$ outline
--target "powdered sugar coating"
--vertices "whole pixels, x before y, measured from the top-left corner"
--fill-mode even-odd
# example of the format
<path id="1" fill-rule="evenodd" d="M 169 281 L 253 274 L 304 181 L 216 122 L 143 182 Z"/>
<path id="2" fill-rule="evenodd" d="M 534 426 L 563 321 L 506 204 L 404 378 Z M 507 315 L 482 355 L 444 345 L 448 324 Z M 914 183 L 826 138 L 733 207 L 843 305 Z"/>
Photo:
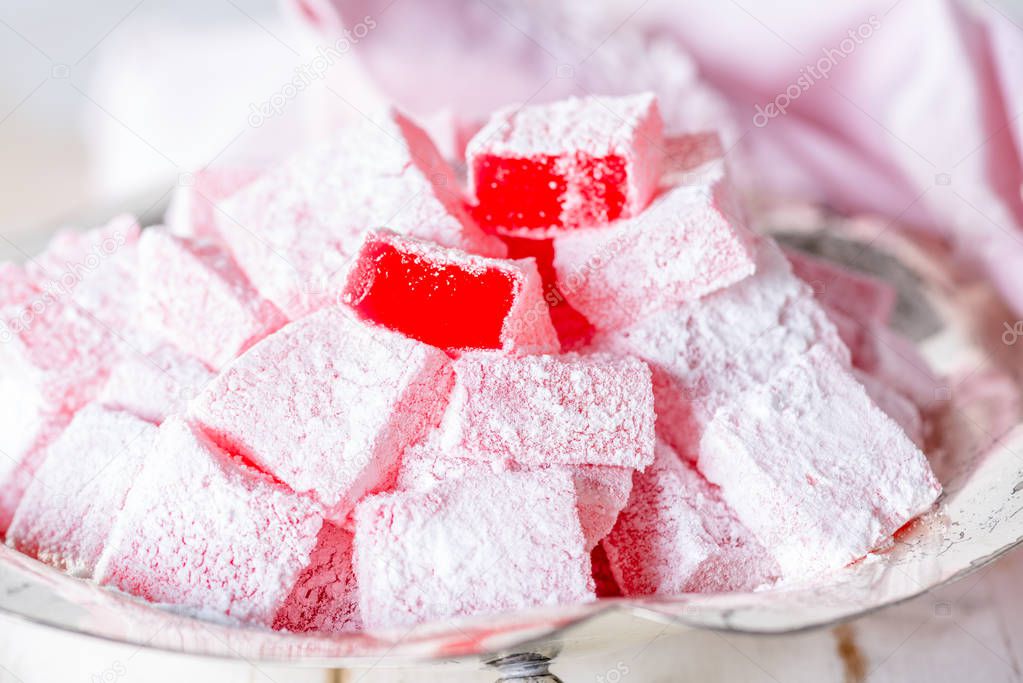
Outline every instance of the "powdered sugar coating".
<path id="1" fill-rule="evenodd" d="M 173 193 L 165 215 L 165 222 L 168 230 L 177 236 L 214 241 L 221 240 L 216 225 L 219 204 L 251 183 L 262 173 L 263 169 L 251 166 L 217 166 L 202 169 L 190 175 L 190 183 L 179 185 Z"/>
<path id="2" fill-rule="evenodd" d="M 833 322 L 841 338 L 849 349 L 853 366 L 864 374 L 910 400 L 923 413 L 945 398 L 947 386 L 931 368 L 928 362 L 912 342 L 885 324 L 872 320 L 856 319 L 834 308 L 826 307 L 827 315 Z"/>
<path id="3" fill-rule="evenodd" d="M 886 326 L 873 323 L 862 327 L 861 342 L 853 352 L 853 363 L 859 368 L 910 399 L 922 410 L 926 410 L 945 400 L 948 389 L 945 382 L 938 377 L 913 343 L 908 339 Z"/>
<path id="4" fill-rule="evenodd" d="M 627 505 L 633 485 L 633 470 L 625 467 L 617 467 L 586 465 L 570 466 L 576 493 L 578 514 L 588 550 L 592 549 L 611 532 L 623 508 Z"/>
<path id="5" fill-rule="evenodd" d="M 134 247 L 139 228 L 132 217 L 121 216 L 103 227 L 84 233 L 67 230 L 57 235 L 45 252 L 22 270 L 15 267 L 6 271 L 7 304 L 0 307 L 0 381 L 14 389 L 13 397 L 24 406 L 33 406 L 48 414 L 75 410 L 91 400 L 104 381 L 111 365 L 124 353 L 135 347 L 138 340 L 131 325 L 134 307 L 136 261 Z"/>
<path id="6" fill-rule="evenodd" d="M 486 353 L 467 353 L 454 361 L 455 387 L 441 426 L 443 449 L 473 460 L 514 462 L 526 465 L 558 464 L 591 465 L 643 468 L 653 460 L 654 424 L 653 396 L 649 368 L 638 359 L 607 354 L 509 357 Z"/>
<path id="7" fill-rule="evenodd" d="M 494 113 L 488 122 L 469 142 L 466 149 L 467 163 L 470 169 L 470 191 L 480 203 L 479 213 L 486 222 L 509 234 L 517 233 L 519 226 L 488 215 L 484 195 L 482 168 L 493 158 L 512 165 L 519 161 L 535 161 L 549 167 L 559 184 L 564 186 L 554 203 L 560 206 L 560 215 L 550 215 L 550 228 L 572 228 L 605 223 L 619 217 L 598 185 L 606 179 L 594 176 L 603 161 L 613 159 L 624 169 L 623 186 L 613 190 L 624 197 L 621 216 L 634 216 L 645 207 L 656 188 L 661 166 L 662 146 L 662 123 L 654 95 L 648 93 L 634 96 L 570 98 L 549 104 L 507 108 Z M 493 187 L 494 192 L 517 192 L 515 187 Z"/>
<path id="8" fill-rule="evenodd" d="M 176 415 L 161 424 L 155 447 L 145 464 L 116 522 L 95 570 L 96 581 L 153 601 L 171 604 L 199 613 L 269 626 L 309 560 L 323 521 L 320 509 L 312 500 L 292 492 L 240 464 Z"/>
<path id="9" fill-rule="evenodd" d="M 8 531 L 8 542 L 20 551 L 77 576 L 90 577 L 109 534 L 144 461 L 155 443 L 157 427 L 126 412 L 109 410 L 91 403 L 78 412 L 66 429 L 46 450 L 45 459 L 27 488 Z"/>
<path id="10" fill-rule="evenodd" d="M 468 157 L 485 152 L 508 157 L 526 157 L 540 155 L 555 155 L 566 152 L 582 152 L 595 157 L 630 154 L 638 131 L 646 122 L 656 108 L 656 96 L 650 93 L 619 97 L 571 97 L 550 103 L 520 107 L 512 106 L 497 111 L 470 142 L 467 151 Z"/>
<path id="11" fill-rule="evenodd" d="M 259 294 L 226 252 L 214 244 L 177 237 L 161 229 L 148 229 L 140 240 L 140 268 L 141 274 L 140 319 L 148 329 L 215 368 L 220 368 L 256 342 L 287 322 L 278 309 Z"/>
<path id="12" fill-rule="evenodd" d="M 435 619 L 503 612 L 532 606 L 576 603 L 594 599 L 589 556 L 575 509 L 573 484 L 568 473 L 548 472 L 480 474 L 443 484 L 425 492 L 400 492 L 370 497 L 358 505 L 355 516 L 355 569 L 359 587 L 360 609 L 367 629 L 407 626 Z"/>
<path id="13" fill-rule="evenodd" d="M 326 522 L 320 531 L 308 565 L 302 572 L 274 619 L 272 627 L 276 630 L 285 630 L 293 632 L 317 631 L 327 633 L 348 633 L 360 631 L 362 627 L 358 606 L 357 586 L 352 566 L 353 534 L 339 526 Z"/>
<path id="14" fill-rule="evenodd" d="M 37 471 L 44 461 L 47 447 L 60 435 L 72 417 L 67 413 L 50 414 L 28 411 L 28 416 L 0 411 L 3 429 L 0 433 L 3 444 L 2 451 L 6 457 L 0 457 L 0 538 L 6 534 L 24 494 L 32 482 Z M 6 395 L 6 388 L 0 388 L 0 396 Z"/>
<path id="15" fill-rule="evenodd" d="M 599 329 L 614 329 L 639 319 L 661 308 L 693 300 L 733 284 L 756 271 L 753 240 L 733 199 L 721 156 L 702 165 L 666 175 L 659 192 L 645 210 L 636 217 L 617 221 L 606 227 L 569 231 L 555 237 L 554 248 L 559 291 Z"/>
<path id="16" fill-rule="evenodd" d="M 736 518 L 717 490 L 667 445 L 659 440 L 655 462 L 643 472 L 635 474 L 632 495 L 613 530 L 603 543 L 614 578 L 625 595 L 675 595 L 683 593 L 752 590 L 778 578 L 779 570 L 771 555 Z"/>
<path id="17" fill-rule="evenodd" d="M 874 322 L 884 325 L 888 323 L 895 308 L 897 293 L 893 286 L 872 276 L 849 269 L 831 261 L 813 256 L 797 249 L 785 248 L 784 252 L 791 265 L 795 275 L 810 285 L 818 299 L 826 308 L 836 310 L 863 324 Z"/>
<path id="18" fill-rule="evenodd" d="M 354 503 L 393 474 L 400 451 L 438 421 L 451 385 L 451 368 L 444 352 L 373 325 L 356 320 L 340 307 L 332 307 L 285 326 L 234 361 L 189 404 L 189 415 L 222 446 L 251 460 L 297 491 L 312 492 L 334 518 L 343 517 Z"/>
<path id="19" fill-rule="evenodd" d="M 302 153 L 271 170 L 223 203 L 217 217 L 218 228 L 238 262 L 259 290 L 293 320 L 336 301 L 350 260 L 357 251 L 367 230 L 381 226 L 440 244 L 499 258 L 507 252 L 499 241 L 482 233 L 462 207 L 463 200 L 455 175 L 422 130 L 394 110 L 386 114 L 341 131 L 323 145 Z"/>
<path id="20" fill-rule="evenodd" d="M 885 413 L 896 422 L 918 447 L 923 448 L 925 441 L 925 432 L 923 420 L 919 409 L 911 400 L 882 381 L 854 367 L 853 374 L 857 381 L 862 385 L 873 402 Z"/>
<path id="21" fill-rule="evenodd" d="M 29 299 L 38 292 L 33 280 L 21 265 L 10 262 L 0 262 L 0 309 L 18 305 Z"/>
<path id="22" fill-rule="evenodd" d="M 776 557 L 786 579 L 801 578 L 848 564 L 885 543 L 896 530 L 931 506 L 942 490 L 924 456 L 899 427 L 873 403 L 845 366 L 825 350 L 816 348 L 778 369 L 766 384 L 752 389 L 718 412 L 703 435 L 698 464 L 701 472 L 721 489 L 722 495 L 738 517 Z"/>
<path id="23" fill-rule="evenodd" d="M 730 287 L 693 302 L 663 309 L 623 329 L 598 334 L 593 341 L 595 348 L 635 355 L 651 365 L 656 403 L 658 432 L 677 452 L 694 461 L 703 430 L 717 409 L 770 379 L 777 367 L 784 367 L 818 345 L 847 363 L 848 353 L 829 318 L 815 300 L 809 287 L 792 274 L 788 263 L 773 240 L 761 238 L 757 247 L 757 273 Z"/>
<path id="24" fill-rule="evenodd" d="M 423 492 L 443 483 L 454 481 L 477 473 L 492 474 L 527 471 L 568 473 L 572 477 L 578 515 L 588 550 L 596 546 L 612 529 L 620 511 L 627 503 L 632 486 L 632 468 L 585 465 L 541 465 L 530 467 L 516 463 L 486 462 L 445 454 L 436 431 L 404 451 L 396 480 L 396 489 Z"/>
<path id="25" fill-rule="evenodd" d="M 171 414 L 183 412 L 188 401 L 193 397 L 214 377 L 214 373 L 201 361 L 170 345 L 163 345 L 146 354 L 129 353 L 114 367 L 96 400 L 109 408 L 127 411 L 144 420 L 158 424 Z"/>
<path id="26" fill-rule="evenodd" d="M 93 398 L 105 379 L 111 365 L 124 350 L 109 329 L 67 299 L 56 299 L 42 293 L 24 304 L 8 307 L 0 313 L 3 318 L 0 333 L 0 364 L 3 368 L 2 382 L 10 391 L 8 398 L 21 404 L 22 408 L 38 407 L 40 412 L 55 413 L 76 410 Z"/>
<path id="27" fill-rule="evenodd" d="M 72 304 L 83 314 L 93 319 L 96 324 L 107 328 L 108 333 L 136 348 L 145 341 L 137 338 L 134 318 L 138 289 L 138 247 L 140 228 L 135 217 L 125 214 L 116 217 L 104 225 L 87 231 L 65 229 L 57 233 L 42 254 L 27 263 L 26 269 L 38 288 L 52 297 Z"/>

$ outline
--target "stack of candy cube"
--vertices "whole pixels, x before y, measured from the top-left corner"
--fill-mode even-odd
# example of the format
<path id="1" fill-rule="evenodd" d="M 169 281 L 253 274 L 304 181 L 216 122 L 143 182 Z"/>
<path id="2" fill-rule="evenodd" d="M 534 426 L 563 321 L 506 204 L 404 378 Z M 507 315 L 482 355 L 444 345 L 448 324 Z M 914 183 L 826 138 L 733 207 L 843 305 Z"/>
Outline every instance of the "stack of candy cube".
<path id="1" fill-rule="evenodd" d="M 345 633 L 609 597 L 754 590 L 815 580 L 888 546 L 895 532 L 932 505 L 941 491 L 923 453 L 925 416 L 936 382 L 920 360 L 901 361 L 912 349 L 887 327 L 895 297 L 885 283 L 779 247 L 746 226 L 715 134 L 665 137 L 654 97 L 582 98 L 497 112 L 466 147 L 467 190 L 421 129 L 394 110 L 267 169 L 206 169 L 179 192 L 165 226 L 142 229 L 128 216 L 89 232 L 62 231 L 36 259 L 0 268 L 2 424 L 0 441 L 0 530 L 9 546 L 75 575 L 192 614 L 277 629 Z"/>

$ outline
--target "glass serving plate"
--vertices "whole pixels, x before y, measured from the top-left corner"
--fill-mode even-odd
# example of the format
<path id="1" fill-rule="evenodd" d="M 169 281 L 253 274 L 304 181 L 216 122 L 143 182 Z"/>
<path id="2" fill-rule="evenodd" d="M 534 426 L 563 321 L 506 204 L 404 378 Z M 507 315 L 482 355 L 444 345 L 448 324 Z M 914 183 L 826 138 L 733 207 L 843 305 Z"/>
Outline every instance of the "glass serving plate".
<path id="1" fill-rule="evenodd" d="M 827 625 L 892 605 L 967 574 L 1000 557 L 1023 540 L 1023 438 L 1018 370 L 1023 367 L 1023 329 L 983 279 L 966 277 L 938 245 L 906 237 L 880 221 L 837 219 L 806 207 L 770 214 L 761 226 L 787 242 L 872 271 L 896 285 L 900 294 L 894 326 L 913 340 L 930 364 L 949 380 L 938 391 L 928 421 L 931 431 L 927 452 L 946 490 L 936 509 L 900 532 L 894 546 L 810 584 L 750 593 L 605 600 L 593 603 L 434 623 L 404 631 L 339 636 L 291 634 L 200 620 L 65 575 L 0 545 L 0 612 L 45 626 L 117 642 L 187 654 L 322 667 L 396 666 L 427 661 L 460 662 L 473 666 L 496 660 L 504 679 L 544 680 L 546 660 L 555 656 L 568 657 L 650 638 L 651 632 L 715 629 L 740 633 L 788 633 Z"/>

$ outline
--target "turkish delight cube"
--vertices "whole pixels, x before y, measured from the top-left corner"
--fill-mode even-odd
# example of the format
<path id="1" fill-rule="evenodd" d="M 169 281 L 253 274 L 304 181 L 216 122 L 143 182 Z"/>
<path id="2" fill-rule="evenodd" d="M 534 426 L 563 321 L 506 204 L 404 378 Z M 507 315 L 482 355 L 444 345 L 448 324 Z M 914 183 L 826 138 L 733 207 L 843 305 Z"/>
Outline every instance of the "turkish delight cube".
<path id="1" fill-rule="evenodd" d="M 91 403 L 77 413 L 65 430 L 46 450 L 44 459 L 20 501 L 7 535 L 8 542 L 20 551 L 77 576 L 90 577 L 109 534 L 142 465 L 154 446 L 157 427 L 126 412 L 110 410 Z"/>
<path id="2" fill-rule="evenodd" d="M 497 112 L 469 143 L 465 152 L 470 172 L 470 189 L 476 204 L 476 216 L 484 228 L 509 233 L 540 232 L 605 224 L 620 217 L 635 216 L 645 207 L 658 183 L 662 150 L 662 124 L 655 97 L 651 93 L 624 97 L 598 97 L 572 98 L 549 104 L 508 108 Z"/>
<path id="3" fill-rule="evenodd" d="M 559 345 L 542 292 L 541 280 L 533 262 L 490 259 L 435 245 L 382 230 L 369 233 L 349 276 L 343 294 L 344 301 L 362 317 L 419 340 L 445 349 L 500 349 L 519 352 L 558 351 Z"/>
<path id="4" fill-rule="evenodd" d="M 178 415 L 160 425 L 155 445 L 125 502 L 95 569 L 95 580 L 153 602 L 172 604 L 197 614 L 269 626 L 311 558 L 323 520 L 320 506 L 306 496 L 299 495 L 230 456 Z"/>
<path id="5" fill-rule="evenodd" d="M 638 357 L 649 363 L 653 376 L 658 432 L 677 452 L 694 461 L 703 430 L 718 409 L 768 380 L 777 367 L 784 367 L 818 345 L 848 364 L 848 352 L 833 325 L 808 286 L 793 275 L 785 257 L 774 242 L 764 237 L 757 245 L 757 273 L 736 284 L 701 299 L 661 310 L 620 329 L 597 334 L 593 343 L 595 348 Z"/>
<path id="6" fill-rule="evenodd" d="M 843 266 L 835 262 L 813 256 L 803 251 L 785 247 L 784 252 L 791 265 L 795 275 L 810 285 L 818 299 L 827 308 L 837 310 L 853 319 L 862 323 L 874 322 L 887 325 L 895 309 L 897 293 L 893 286 L 879 279 Z"/>
<path id="7" fill-rule="evenodd" d="M 706 481 L 691 464 L 682 460 L 669 446 L 659 440 L 655 462 L 643 472 L 635 475 L 631 497 L 612 531 L 602 544 L 615 580 L 625 595 L 675 595 L 683 593 L 751 590 L 770 583 L 779 576 L 779 569 L 770 554 L 736 518 L 715 487 Z"/>
<path id="8" fill-rule="evenodd" d="M 161 229 L 148 229 L 140 240 L 140 266 L 141 276 L 140 317 L 145 327 L 216 369 L 221 367 L 286 322 L 279 310 L 258 293 L 224 250 L 210 242 L 199 242 L 175 236 Z"/>
<path id="9" fill-rule="evenodd" d="M 366 498 L 356 509 L 354 564 L 358 583 L 359 607 L 367 629 L 404 627 L 431 620 L 501 612 L 536 606 L 584 602 L 594 598 L 590 558 L 576 512 L 572 478 L 565 472 L 524 472 L 475 475 L 444 484 L 425 492 L 398 492 Z"/>
<path id="10" fill-rule="evenodd" d="M 641 469 L 653 460 L 655 414 L 650 369 L 639 359 L 596 353 L 512 357 L 480 352 L 464 354 L 453 362 L 456 383 L 440 429 L 444 449 L 472 460 L 515 462 L 524 465 L 564 464 L 569 465 L 600 465 Z"/>
<path id="11" fill-rule="evenodd" d="M 302 571 L 290 593 L 277 613 L 272 626 L 276 630 L 299 632 L 348 633 L 360 631 L 362 627 L 358 606 L 358 592 L 352 565 L 353 539 L 352 533 L 337 525 L 325 522 L 320 532 L 308 566 Z"/>
<path id="12" fill-rule="evenodd" d="M 756 268 L 753 238 L 735 201 L 726 175 L 722 152 L 719 157 L 699 167 L 665 175 L 659 192 L 647 209 L 637 216 L 617 221 L 608 226 L 565 232 L 554 239 L 554 263 L 557 273 L 558 289 L 574 307 L 599 329 L 611 329 L 626 325 L 659 309 L 694 300 L 731 285 L 752 274 Z"/>
<path id="13" fill-rule="evenodd" d="M 127 411 L 142 419 L 158 424 L 172 414 L 183 412 L 189 400 L 213 379 L 214 373 L 201 361 L 170 345 L 163 345 L 146 354 L 129 353 L 115 365 L 96 400 L 109 408 Z"/>
<path id="14" fill-rule="evenodd" d="M 698 466 L 701 472 L 716 485 L 741 522 L 774 554 L 787 580 L 845 566 L 886 543 L 899 528 L 929 508 L 942 491 L 925 457 L 896 423 L 879 409 L 844 365 L 822 349 L 811 349 L 802 357 L 779 369 L 763 386 L 755 387 L 717 412 L 702 438 Z"/>
<path id="15" fill-rule="evenodd" d="M 394 472 L 400 452 L 439 420 L 452 383 L 449 360 L 442 351 L 354 318 L 341 307 L 330 307 L 288 325 L 262 341 L 232 363 L 189 403 L 189 415 L 227 451 L 245 458 L 299 492 L 311 492 L 327 508 L 332 519 L 342 518 L 360 498 L 386 481 Z"/>

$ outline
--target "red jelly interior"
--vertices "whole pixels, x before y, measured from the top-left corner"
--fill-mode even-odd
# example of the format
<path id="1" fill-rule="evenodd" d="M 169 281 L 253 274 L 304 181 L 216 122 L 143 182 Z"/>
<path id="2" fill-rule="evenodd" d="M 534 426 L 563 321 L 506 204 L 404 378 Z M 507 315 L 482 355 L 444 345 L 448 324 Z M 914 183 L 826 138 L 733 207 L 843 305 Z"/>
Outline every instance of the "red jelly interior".
<path id="1" fill-rule="evenodd" d="M 543 295 L 548 306 L 552 322 L 558 334 L 560 344 L 563 351 L 575 350 L 587 344 L 595 333 L 595 329 L 585 316 L 572 307 L 558 289 L 556 273 L 553 263 L 554 259 L 553 239 L 532 239 L 525 237 L 501 236 L 508 248 L 508 257 L 513 259 L 534 258 L 543 284 Z"/>
<path id="2" fill-rule="evenodd" d="M 511 274 L 496 268 L 475 272 L 454 264 L 438 264 L 418 254 L 404 252 L 393 245 L 381 242 L 369 242 L 363 248 L 356 271 L 346 287 L 345 299 L 362 317 L 439 348 L 498 349 L 502 347 L 501 330 L 513 304 L 517 283 Z"/>
<path id="3" fill-rule="evenodd" d="M 491 230 L 539 229 L 562 226 L 562 211 L 565 207 L 568 184 L 563 173 L 556 169 L 558 157 L 546 155 L 527 158 L 507 158 L 491 155 L 481 155 L 474 160 L 473 169 L 477 206 L 474 212 L 477 220 L 484 228 Z M 580 154 L 573 164 L 576 178 L 572 184 L 579 196 L 571 202 L 582 210 L 578 218 L 583 223 L 602 223 L 620 218 L 625 202 L 626 171 L 624 158 L 618 156 L 594 157 Z"/>

